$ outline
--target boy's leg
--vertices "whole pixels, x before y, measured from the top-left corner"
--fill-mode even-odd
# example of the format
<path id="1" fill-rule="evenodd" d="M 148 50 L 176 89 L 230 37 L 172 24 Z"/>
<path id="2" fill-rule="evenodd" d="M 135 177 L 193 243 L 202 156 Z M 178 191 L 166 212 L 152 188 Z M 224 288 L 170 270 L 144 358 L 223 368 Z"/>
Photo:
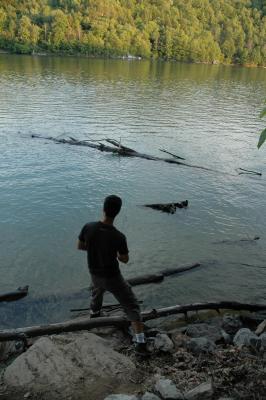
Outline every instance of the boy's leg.
<path id="1" fill-rule="evenodd" d="M 91 308 L 91 316 L 100 316 L 100 312 L 102 307 L 103 301 L 103 297 L 105 290 L 105 289 L 101 287 L 100 282 L 98 282 L 98 279 L 94 277 L 92 277 L 91 297 L 90 310 Z"/>
<path id="2" fill-rule="evenodd" d="M 128 318 L 131 322 L 132 328 L 134 332 L 137 345 L 136 349 L 138 354 L 144 356 L 148 355 L 146 348 L 146 341 L 144 331 L 144 325 L 141 320 L 140 308 L 136 297 L 130 286 L 124 279 L 122 276 L 118 276 L 115 281 L 113 279 L 108 282 L 108 287 L 105 288 L 111 292 L 122 306 Z"/>

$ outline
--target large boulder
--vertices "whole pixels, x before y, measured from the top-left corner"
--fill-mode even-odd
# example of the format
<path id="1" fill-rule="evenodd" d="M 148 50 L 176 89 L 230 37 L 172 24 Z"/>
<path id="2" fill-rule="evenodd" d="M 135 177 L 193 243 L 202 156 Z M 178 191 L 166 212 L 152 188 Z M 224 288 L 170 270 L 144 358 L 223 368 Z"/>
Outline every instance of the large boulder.
<path id="1" fill-rule="evenodd" d="M 75 393 L 76 388 L 87 390 L 90 385 L 91 391 L 96 382 L 98 386 L 113 379 L 122 380 L 133 372 L 135 367 L 131 360 L 127 357 L 113 350 L 107 341 L 99 337 L 92 333 L 84 332 L 86 333 L 67 334 L 40 338 L 24 353 L 19 356 L 12 364 L 8 366 L 4 374 L 4 383 L 13 389 L 21 389 L 36 392 L 48 391 L 59 392 L 63 389 L 65 394 Z"/>

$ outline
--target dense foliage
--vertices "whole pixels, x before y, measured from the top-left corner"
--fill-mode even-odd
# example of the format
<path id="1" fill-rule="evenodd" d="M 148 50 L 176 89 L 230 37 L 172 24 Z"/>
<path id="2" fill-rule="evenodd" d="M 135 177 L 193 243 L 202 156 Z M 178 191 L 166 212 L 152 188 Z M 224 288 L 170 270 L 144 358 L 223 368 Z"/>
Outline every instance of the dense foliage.
<path id="1" fill-rule="evenodd" d="M 180 60 L 195 62 L 220 62 L 262 65 L 266 65 L 266 0 L 0 0 L 0 48 L 19 53 L 30 53 L 34 51 L 43 51 L 76 53 L 92 55 L 119 56 L 130 54 L 138 56 Z"/>

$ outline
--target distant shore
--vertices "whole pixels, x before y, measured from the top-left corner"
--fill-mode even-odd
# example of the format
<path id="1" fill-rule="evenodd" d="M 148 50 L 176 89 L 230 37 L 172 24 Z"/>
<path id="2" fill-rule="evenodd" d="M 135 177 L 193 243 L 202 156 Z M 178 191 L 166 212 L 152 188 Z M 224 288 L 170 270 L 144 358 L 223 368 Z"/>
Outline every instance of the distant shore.
<path id="1" fill-rule="evenodd" d="M 4 49 L 0 49 L 0 55 L 5 54 L 21 56 L 48 57 L 71 57 L 93 59 L 108 59 L 132 61 L 152 61 L 171 62 L 200 65 L 210 65 L 238 67 L 255 68 L 266 68 L 266 65 L 244 64 L 240 64 L 224 63 L 216 61 L 211 62 L 201 61 L 196 62 L 188 61 L 181 61 L 173 59 L 155 58 L 147 58 L 138 56 L 130 55 L 120 55 L 122 56 L 95 54 L 96 55 L 91 54 L 75 53 L 63 52 L 35 51 L 31 53 L 18 53 Z"/>

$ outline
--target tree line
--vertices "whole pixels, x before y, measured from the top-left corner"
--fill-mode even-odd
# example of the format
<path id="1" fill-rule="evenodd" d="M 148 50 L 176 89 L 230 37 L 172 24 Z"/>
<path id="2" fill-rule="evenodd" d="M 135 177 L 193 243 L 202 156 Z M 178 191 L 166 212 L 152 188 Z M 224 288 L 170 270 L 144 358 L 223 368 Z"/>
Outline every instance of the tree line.
<path id="1" fill-rule="evenodd" d="M 266 65 L 266 0 L 0 0 L 0 48 L 16 53 L 50 52 L 114 57 L 128 55 L 193 62 L 222 63 L 234 63 L 250 65 Z"/>

